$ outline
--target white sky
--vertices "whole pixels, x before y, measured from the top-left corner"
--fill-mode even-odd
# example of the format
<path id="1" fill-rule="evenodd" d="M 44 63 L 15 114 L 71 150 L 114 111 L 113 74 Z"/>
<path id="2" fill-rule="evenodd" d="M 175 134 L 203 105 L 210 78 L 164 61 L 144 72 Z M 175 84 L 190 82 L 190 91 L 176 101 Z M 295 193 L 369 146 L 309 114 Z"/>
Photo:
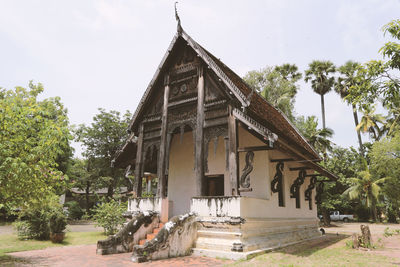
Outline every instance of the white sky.
<path id="1" fill-rule="evenodd" d="M 133 113 L 176 31 L 173 1 L 167 0 L 142 1 L 130 0 L 24 0 L 0 0 L 0 87 L 10 88 L 28 85 L 29 80 L 43 83 L 45 88 L 44 97 L 60 96 L 69 112 L 71 124 L 89 123 L 99 107 L 123 112 L 128 109 Z M 386 41 L 381 30 L 381 26 L 400 16 L 400 0 L 308 0 L 242 1 L 180 0 L 178 6 L 183 28 L 187 33 L 241 76 L 247 71 L 284 63 L 296 63 L 302 72 L 313 59 L 330 60 L 339 66 L 348 60 L 363 62 L 372 59 L 379 59 L 378 50 Z M 335 131 L 334 142 L 342 146 L 357 146 L 351 109 L 333 92 L 326 95 L 327 126 Z M 309 84 L 302 83 L 296 104 L 297 113 L 303 115 L 316 115 L 320 118 L 320 99 L 311 89 Z M 81 149 L 75 144 L 78 155 Z"/>

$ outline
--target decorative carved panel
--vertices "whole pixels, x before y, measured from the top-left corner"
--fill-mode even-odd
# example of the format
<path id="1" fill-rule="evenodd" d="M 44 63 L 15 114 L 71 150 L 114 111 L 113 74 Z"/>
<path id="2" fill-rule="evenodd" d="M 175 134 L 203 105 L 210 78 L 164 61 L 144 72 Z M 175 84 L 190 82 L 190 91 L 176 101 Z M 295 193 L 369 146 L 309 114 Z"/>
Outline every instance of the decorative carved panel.
<path id="1" fill-rule="evenodd" d="M 296 208 L 300 208 L 300 187 L 304 182 L 306 175 L 306 170 L 302 169 L 299 172 L 298 176 L 295 180 L 291 186 L 290 191 L 290 197 L 296 199 Z"/>
<path id="2" fill-rule="evenodd" d="M 274 176 L 274 178 L 271 182 L 271 191 L 274 193 L 278 193 L 278 198 L 279 206 L 282 207 L 284 206 L 283 191 L 283 176 L 284 162 L 278 162 L 276 166 L 276 172 Z"/>
<path id="3" fill-rule="evenodd" d="M 243 172 L 240 178 L 240 186 L 243 188 L 250 188 L 250 173 L 251 173 L 253 169 L 254 159 L 254 152 L 252 151 L 248 151 L 246 154 L 245 158 L 245 162 L 246 164 L 243 170 Z"/>
<path id="4" fill-rule="evenodd" d="M 309 185 L 305 191 L 305 200 L 308 201 L 309 201 L 309 209 L 312 210 L 312 191 L 315 187 L 317 179 L 317 177 L 315 176 L 311 176 L 310 180 L 310 184 Z"/>

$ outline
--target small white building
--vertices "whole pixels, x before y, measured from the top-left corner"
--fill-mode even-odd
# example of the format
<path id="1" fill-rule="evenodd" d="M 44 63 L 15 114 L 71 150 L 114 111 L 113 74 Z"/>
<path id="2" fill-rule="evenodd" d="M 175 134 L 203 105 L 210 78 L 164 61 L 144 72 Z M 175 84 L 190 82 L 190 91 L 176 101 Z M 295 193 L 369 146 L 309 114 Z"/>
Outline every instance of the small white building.
<path id="1" fill-rule="evenodd" d="M 130 200 L 129 211 L 159 211 L 161 221 L 165 222 L 172 217 L 192 212 L 196 215 L 197 231 L 193 241 L 193 252 L 198 255 L 218 256 L 239 259 L 252 254 L 320 236 L 318 229 L 317 206 L 323 186 L 322 182 L 317 182 L 317 176 L 323 176 L 335 181 L 335 176 L 317 164 L 322 159 L 281 111 L 275 108 L 249 86 L 236 74 L 217 58 L 196 42 L 178 25 L 178 30 L 137 108 L 129 127 L 131 135 L 114 160 L 114 167 L 134 169 L 134 177 L 144 177 L 144 172 L 154 173 L 158 180 L 157 195 L 153 198 L 142 198 L 142 179 L 135 179 L 134 191 L 138 197 Z"/>

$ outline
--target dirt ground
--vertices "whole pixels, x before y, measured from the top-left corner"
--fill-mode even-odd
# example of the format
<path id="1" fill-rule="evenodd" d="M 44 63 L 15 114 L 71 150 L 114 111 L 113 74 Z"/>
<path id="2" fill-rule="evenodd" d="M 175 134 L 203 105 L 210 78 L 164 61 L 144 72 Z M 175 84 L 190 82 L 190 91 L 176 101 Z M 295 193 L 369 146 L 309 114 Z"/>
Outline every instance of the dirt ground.
<path id="1" fill-rule="evenodd" d="M 193 257 L 192 256 L 157 261 L 141 264 L 135 264 L 130 261 L 130 253 L 102 256 L 95 254 L 96 245 L 58 247 L 39 250 L 11 253 L 11 255 L 19 258 L 24 261 L 16 266 L 175 266 L 220 266 L 233 264 L 235 266 L 265 266 L 267 259 L 259 258 L 255 258 L 249 261 L 239 262 L 235 263 L 227 260 Z M 353 233 L 360 233 L 360 223 L 334 223 L 335 225 L 325 229 L 327 234 L 324 238 L 308 241 L 285 248 L 283 255 L 295 255 L 301 253 L 307 246 L 307 249 L 314 248 L 318 250 L 328 248 L 334 251 L 336 247 L 344 248 L 347 238 Z M 391 266 L 400 265 L 400 235 L 395 235 L 388 237 L 383 236 L 385 228 L 389 227 L 391 230 L 400 229 L 400 225 L 394 224 L 368 224 L 371 231 L 374 244 L 378 244 L 375 250 L 362 250 L 360 256 L 365 257 L 368 255 L 373 258 L 379 255 L 391 258 L 378 266 Z M 71 228 L 80 231 L 98 229 L 93 227 L 93 225 L 76 225 Z M 272 264 L 272 266 L 281 266 L 282 259 L 278 259 L 278 264 Z M 317 259 L 315 263 L 322 263 L 322 259 Z M 274 257 L 274 253 L 264 255 L 267 256 Z M 255 264 L 257 260 L 261 260 L 261 264 Z M 375 266 L 375 263 L 369 262 L 370 266 Z M 302 258 L 304 263 L 308 258 Z M 297 265 L 302 265 L 302 263 L 298 263 Z M 314 263 L 310 266 L 316 266 Z"/>
<path id="2" fill-rule="evenodd" d="M 370 229 L 372 235 L 376 235 L 383 234 L 385 229 L 385 228 L 389 227 L 391 229 L 400 229 L 400 224 L 381 224 L 365 223 L 351 222 L 347 223 L 339 222 L 332 222 L 332 226 L 330 227 L 323 227 L 327 233 L 333 233 L 346 234 L 359 233 L 360 231 L 360 226 L 361 224 L 368 225 Z"/>
<path id="3" fill-rule="evenodd" d="M 400 262 L 400 236 L 396 235 L 385 237 L 383 235 L 386 228 L 388 228 L 393 231 L 393 230 L 400 229 L 400 224 L 383 224 L 361 223 L 353 223 L 333 222 L 331 227 L 324 228 L 326 233 L 337 234 L 343 234 L 350 235 L 354 233 L 361 233 L 360 225 L 364 224 L 369 226 L 371 232 L 373 244 L 377 246 L 375 250 L 368 250 L 367 249 L 368 253 L 381 255 L 394 258 Z"/>

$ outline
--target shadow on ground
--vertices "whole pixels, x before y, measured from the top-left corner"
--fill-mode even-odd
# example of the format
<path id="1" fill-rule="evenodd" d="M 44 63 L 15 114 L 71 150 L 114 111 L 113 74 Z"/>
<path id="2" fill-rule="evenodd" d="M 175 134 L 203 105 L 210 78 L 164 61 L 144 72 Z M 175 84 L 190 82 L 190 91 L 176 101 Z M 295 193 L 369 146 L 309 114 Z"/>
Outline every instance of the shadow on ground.
<path id="1" fill-rule="evenodd" d="M 320 238 L 312 240 L 289 246 L 288 247 L 277 250 L 277 252 L 303 257 L 307 257 L 318 251 L 323 249 L 336 243 L 340 242 L 340 241 L 349 237 L 349 235 L 341 234 L 326 234 Z"/>

